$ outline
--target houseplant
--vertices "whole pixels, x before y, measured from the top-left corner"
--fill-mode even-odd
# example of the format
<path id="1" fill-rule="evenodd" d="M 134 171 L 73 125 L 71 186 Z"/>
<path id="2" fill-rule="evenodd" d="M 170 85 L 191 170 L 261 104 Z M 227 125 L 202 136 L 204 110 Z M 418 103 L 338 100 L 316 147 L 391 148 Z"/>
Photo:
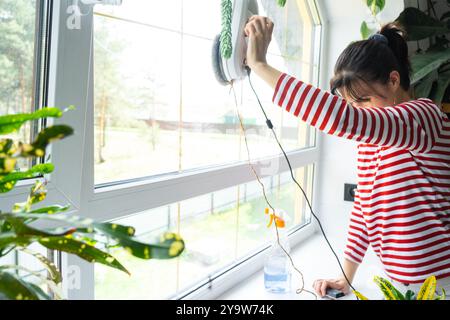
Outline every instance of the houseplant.
<path id="1" fill-rule="evenodd" d="M 445 12 L 440 13 L 435 10 L 435 1 L 428 0 L 425 12 L 417 8 L 411 7 L 405 8 L 395 21 L 405 29 L 407 36 L 407 41 L 411 43 L 427 39 L 429 44 L 425 47 L 418 45 L 418 49 L 411 57 L 412 72 L 411 81 L 414 91 L 416 97 L 427 97 L 434 101 L 437 105 L 442 105 L 443 110 L 450 113 L 450 54 L 449 41 L 446 34 L 450 33 L 450 10 Z M 363 21 L 360 28 L 360 32 L 363 39 L 367 39 L 379 29 L 383 25 L 377 16 L 385 9 L 386 0 L 363 0 L 370 10 L 372 17 L 372 21 Z M 450 8 L 450 0 L 446 0 L 446 1 Z M 369 26 L 376 26 L 372 28 Z"/>
<path id="2" fill-rule="evenodd" d="M 431 276 L 425 280 L 417 294 L 410 290 L 403 294 L 397 289 L 386 279 L 378 276 L 374 276 L 374 281 L 378 286 L 382 292 L 384 296 L 385 300 L 444 300 L 446 296 L 445 291 L 442 287 L 442 295 L 436 295 L 436 280 L 435 276 Z M 369 299 L 357 291 L 354 291 L 355 295 L 361 300 L 367 300 Z"/>
<path id="3" fill-rule="evenodd" d="M 136 231 L 133 227 L 110 223 L 98 222 L 69 214 L 69 205 L 54 205 L 36 208 L 46 197 L 47 193 L 45 179 L 40 179 L 32 186 L 26 201 L 14 205 L 10 212 L 0 212 L 0 259 L 15 250 L 34 256 L 47 270 L 48 276 L 34 270 L 30 270 L 17 264 L 5 265 L 0 264 L 0 299 L 62 299 L 61 287 L 62 275 L 56 266 L 46 257 L 30 249 L 30 245 L 37 243 L 50 250 L 57 250 L 75 255 L 89 262 L 102 264 L 126 273 L 130 272 L 116 259 L 104 250 L 109 247 L 123 248 L 136 257 L 144 259 L 170 259 L 178 256 L 184 251 L 184 241 L 175 233 L 164 233 L 158 243 L 144 243 L 134 237 Z M 55 169 L 52 163 L 37 164 L 25 171 L 15 170 L 17 160 L 23 158 L 45 158 L 48 145 L 56 141 L 63 139 L 73 134 L 72 128 L 64 125 L 55 125 L 44 128 L 32 143 L 18 141 L 6 136 L 17 131 L 27 122 L 48 118 L 60 118 L 64 113 L 56 108 L 44 108 L 33 113 L 28 113 L 0 116 L 0 193 L 10 192 L 20 179 L 41 177 L 51 173 Z M 58 223 L 58 227 L 37 227 L 36 222 L 47 221 Z M 42 285 L 47 285 L 51 294 L 42 289 Z"/>
<path id="4" fill-rule="evenodd" d="M 419 47 L 416 53 L 411 57 L 412 69 L 412 82 L 416 97 L 427 97 L 433 100 L 436 104 L 441 105 L 450 102 L 449 92 L 450 80 L 450 42 L 447 38 L 447 34 L 450 33 L 450 10 L 441 14 L 434 9 L 434 3 L 428 0 L 428 8 L 427 13 L 415 8 L 406 8 L 399 16 L 396 21 L 404 27 L 408 36 L 407 40 L 411 42 L 429 39 L 429 45 L 426 47 Z M 447 1 L 450 7 L 450 0 Z"/>
<path id="5" fill-rule="evenodd" d="M 369 9 L 371 14 L 371 20 L 367 21 L 366 20 L 361 23 L 360 32 L 363 39 L 368 39 L 372 34 L 376 33 L 377 27 L 379 28 L 381 27 L 381 23 L 378 16 L 384 9 L 386 4 L 386 0 L 363 0 L 363 1 Z M 370 26 L 376 26 L 375 28 L 371 28 Z"/>

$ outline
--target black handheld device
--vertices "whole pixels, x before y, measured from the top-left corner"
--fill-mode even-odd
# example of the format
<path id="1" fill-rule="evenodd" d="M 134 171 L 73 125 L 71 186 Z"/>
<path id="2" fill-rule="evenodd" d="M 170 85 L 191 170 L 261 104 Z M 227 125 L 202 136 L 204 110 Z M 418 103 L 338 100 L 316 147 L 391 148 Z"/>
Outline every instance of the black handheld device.
<path id="1" fill-rule="evenodd" d="M 336 289 L 328 288 L 326 291 L 326 296 L 331 297 L 329 298 L 337 299 L 342 297 L 346 295 L 341 291 Z"/>

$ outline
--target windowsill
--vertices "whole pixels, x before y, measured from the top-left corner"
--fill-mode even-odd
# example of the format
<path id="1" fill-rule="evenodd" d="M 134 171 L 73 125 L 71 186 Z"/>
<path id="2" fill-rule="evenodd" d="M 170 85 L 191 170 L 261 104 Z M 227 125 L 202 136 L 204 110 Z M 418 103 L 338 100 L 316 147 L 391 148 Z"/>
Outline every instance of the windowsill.
<path id="1" fill-rule="evenodd" d="M 303 274 L 305 282 L 305 289 L 312 290 L 312 284 L 314 280 L 322 278 L 332 278 L 341 273 L 334 256 L 327 245 L 321 234 L 316 233 L 309 239 L 297 246 L 292 252 L 292 257 L 297 267 Z M 293 270 L 292 277 L 292 289 L 290 294 L 276 294 L 265 292 L 263 280 L 264 276 L 262 269 L 245 281 L 229 290 L 217 298 L 219 300 L 314 300 L 313 296 L 306 292 L 299 295 L 295 293 L 300 283 L 300 278 L 297 272 Z M 356 289 L 370 299 L 381 299 L 380 292 L 377 286 L 372 280 L 374 275 L 384 276 L 379 260 L 369 248 L 363 263 L 359 268 L 353 284 Z M 340 250 L 343 246 L 335 239 L 330 239 L 334 249 L 341 259 L 342 255 Z M 338 300 L 355 300 L 356 298 L 354 294 L 350 294 Z M 324 253 L 320 255 L 317 253 Z"/>

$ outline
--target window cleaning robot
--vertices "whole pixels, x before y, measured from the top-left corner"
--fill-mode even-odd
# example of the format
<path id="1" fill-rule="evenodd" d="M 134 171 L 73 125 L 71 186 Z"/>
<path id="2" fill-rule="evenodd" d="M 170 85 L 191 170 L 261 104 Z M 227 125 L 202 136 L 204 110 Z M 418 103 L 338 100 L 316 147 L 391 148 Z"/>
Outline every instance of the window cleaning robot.
<path id="1" fill-rule="evenodd" d="M 221 49 L 220 34 L 214 39 L 212 57 L 213 68 L 217 81 L 223 85 L 228 85 L 231 81 L 244 79 L 247 75 L 247 71 L 244 62 L 246 57 L 247 45 L 247 40 L 244 33 L 244 29 L 247 22 L 250 17 L 258 14 L 258 5 L 256 0 L 232 0 L 232 33 L 232 52 L 230 58 L 223 58 L 221 54 Z"/>

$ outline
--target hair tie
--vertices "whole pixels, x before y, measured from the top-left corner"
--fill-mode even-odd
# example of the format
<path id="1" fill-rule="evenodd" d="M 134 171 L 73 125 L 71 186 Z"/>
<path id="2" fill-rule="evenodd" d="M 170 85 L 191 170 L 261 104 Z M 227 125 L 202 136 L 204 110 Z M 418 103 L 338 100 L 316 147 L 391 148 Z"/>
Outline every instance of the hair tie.
<path id="1" fill-rule="evenodd" d="M 378 33 L 371 35 L 368 40 L 372 40 L 377 42 L 381 42 L 387 45 L 389 44 L 387 37 L 382 34 Z"/>

